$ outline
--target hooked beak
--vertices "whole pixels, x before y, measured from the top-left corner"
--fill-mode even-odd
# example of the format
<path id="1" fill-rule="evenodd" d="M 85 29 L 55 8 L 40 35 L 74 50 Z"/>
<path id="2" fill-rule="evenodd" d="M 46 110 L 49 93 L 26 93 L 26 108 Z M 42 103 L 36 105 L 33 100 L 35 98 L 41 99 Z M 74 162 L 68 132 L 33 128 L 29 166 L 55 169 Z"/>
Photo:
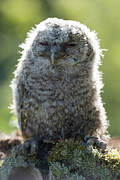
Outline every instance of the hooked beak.
<path id="1" fill-rule="evenodd" d="M 53 51 L 51 51 L 50 60 L 51 58 L 51 64 L 54 65 L 55 64 L 55 60 L 54 56 L 55 52 Z"/>
<path id="2" fill-rule="evenodd" d="M 56 59 L 58 55 L 61 51 L 61 49 L 60 45 L 58 45 L 54 44 L 56 45 L 51 45 L 50 56 L 51 63 L 53 66 L 56 62 Z"/>

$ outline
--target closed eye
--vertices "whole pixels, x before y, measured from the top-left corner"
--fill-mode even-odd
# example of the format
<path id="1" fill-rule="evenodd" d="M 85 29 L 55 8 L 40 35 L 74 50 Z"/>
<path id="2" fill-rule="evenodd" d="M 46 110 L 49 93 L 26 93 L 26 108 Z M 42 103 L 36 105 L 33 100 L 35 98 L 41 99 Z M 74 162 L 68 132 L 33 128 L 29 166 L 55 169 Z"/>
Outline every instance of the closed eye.
<path id="1" fill-rule="evenodd" d="M 70 48 L 74 47 L 78 44 L 77 43 L 73 43 L 75 42 L 71 43 L 73 42 L 70 43 L 65 44 L 65 47 Z"/>
<path id="2" fill-rule="evenodd" d="M 44 46 L 48 46 L 48 42 L 39 42 L 39 44 Z"/>

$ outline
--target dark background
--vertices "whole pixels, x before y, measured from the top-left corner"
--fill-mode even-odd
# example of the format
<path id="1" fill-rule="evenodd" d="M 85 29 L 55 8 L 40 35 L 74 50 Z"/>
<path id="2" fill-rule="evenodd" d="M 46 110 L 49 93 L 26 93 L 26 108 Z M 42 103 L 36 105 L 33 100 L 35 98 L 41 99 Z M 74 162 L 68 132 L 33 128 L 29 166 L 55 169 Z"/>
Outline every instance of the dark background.
<path id="1" fill-rule="evenodd" d="M 109 131 L 112 136 L 120 136 L 120 76 L 120 1 L 118 0 L 66 0 L 0 0 L 0 130 L 6 132 L 10 132 L 13 128 L 14 121 L 16 118 L 14 115 L 10 114 L 8 107 L 12 102 L 11 89 L 9 88 L 10 82 L 13 77 L 13 72 L 17 63 L 17 59 L 20 57 L 18 45 L 22 43 L 26 37 L 26 33 L 36 24 L 45 19 L 49 17 L 55 17 L 74 20 L 80 21 L 81 23 L 85 24 L 92 30 L 96 30 L 97 33 L 100 40 L 101 48 L 109 50 L 103 54 L 106 56 L 102 59 L 102 65 L 100 68 L 103 72 L 103 80 L 105 85 L 102 94 L 103 100 L 105 103 L 104 105 L 106 109 L 108 117 L 110 121 L 110 126 Z"/>

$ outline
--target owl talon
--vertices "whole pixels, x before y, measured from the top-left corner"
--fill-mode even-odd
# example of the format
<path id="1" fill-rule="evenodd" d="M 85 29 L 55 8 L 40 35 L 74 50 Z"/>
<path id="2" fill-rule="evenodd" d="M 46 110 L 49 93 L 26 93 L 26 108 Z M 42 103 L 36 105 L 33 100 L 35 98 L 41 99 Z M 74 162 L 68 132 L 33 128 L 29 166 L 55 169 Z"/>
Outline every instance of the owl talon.
<path id="1" fill-rule="evenodd" d="M 33 137 L 31 138 L 30 138 L 24 142 L 24 143 L 19 145 L 14 148 L 15 152 L 18 154 L 34 154 L 38 149 L 39 142 L 39 138 L 37 137 Z"/>
<path id="2" fill-rule="evenodd" d="M 97 137 L 88 135 L 87 134 L 84 138 L 84 141 L 87 146 L 91 146 L 92 145 L 99 148 L 104 149 L 106 149 L 107 144 L 103 141 Z"/>

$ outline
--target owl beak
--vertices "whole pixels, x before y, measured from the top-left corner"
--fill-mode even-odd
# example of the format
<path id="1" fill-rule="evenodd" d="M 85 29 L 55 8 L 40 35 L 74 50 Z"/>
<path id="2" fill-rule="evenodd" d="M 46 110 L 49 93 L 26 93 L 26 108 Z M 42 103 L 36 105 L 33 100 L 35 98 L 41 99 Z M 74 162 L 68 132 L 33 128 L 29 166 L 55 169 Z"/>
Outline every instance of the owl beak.
<path id="1" fill-rule="evenodd" d="M 56 45 L 52 44 L 51 46 L 50 55 L 51 63 L 53 66 L 56 62 L 56 57 L 55 56 L 59 53 L 60 49 L 60 46 L 55 44 Z"/>
<path id="2" fill-rule="evenodd" d="M 59 45 L 55 44 L 51 44 L 50 54 L 51 64 L 53 65 L 57 63 L 57 59 L 59 58 L 59 55 L 62 51 L 62 49 L 60 45 L 58 44 Z"/>
<path id="3" fill-rule="evenodd" d="M 55 63 L 54 55 L 54 51 L 52 51 L 51 54 L 50 59 L 51 57 L 51 64 L 54 65 Z"/>

